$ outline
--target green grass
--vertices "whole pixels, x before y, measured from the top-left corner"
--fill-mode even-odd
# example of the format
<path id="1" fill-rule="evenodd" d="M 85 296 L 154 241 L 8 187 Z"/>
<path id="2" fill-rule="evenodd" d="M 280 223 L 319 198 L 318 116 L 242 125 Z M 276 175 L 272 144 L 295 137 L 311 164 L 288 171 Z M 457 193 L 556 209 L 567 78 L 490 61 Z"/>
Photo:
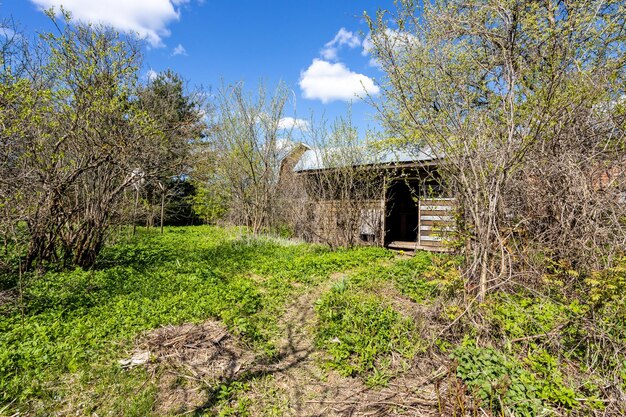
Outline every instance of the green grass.
<path id="1" fill-rule="evenodd" d="M 317 305 L 320 321 L 317 337 L 317 343 L 331 355 L 329 364 L 346 376 L 365 375 L 371 378 L 378 372 L 387 372 L 387 358 L 395 351 L 408 360 L 412 358 L 418 345 L 415 323 L 409 318 L 403 316 L 380 297 L 357 291 L 352 291 L 350 287 L 336 287 L 322 298 Z"/>
<path id="2" fill-rule="evenodd" d="M 93 271 L 50 272 L 40 277 L 26 277 L 23 297 L 0 306 L 0 415 L 20 412 L 32 415 L 109 415 L 140 416 L 155 415 L 159 392 L 155 382 L 143 367 L 123 371 L 117 360 L 127 358 L 136 337 L 144 331 L 166 325 L 220 319 L 244 346 L 266 361 L 277 358 L 283 312 L 298 296 L 321 291 L 315 306 L 318 320 L 313 337 L 328 367 L 346 376 L 359 378 L 375 390 L 412 366 L 416 360 L 437 358 L 459 380 L 480 407 L 496 414 L 534 415 L 548 409 L 583 415 L 599 410 L 617 410 L 603 387 L 626 390 L 626 364 L 623 347 L 626 342 L 626 311 L 622 283 L 626 267 L 594 274 L 582 296 L 570 296 L 553 289 L 557 297 L 547 298 L 522 288 L 514 292 L 496 291 L 464 314 L 465 281 L 458 272 L 458 258 L 422 253 L 401 260 L 382 248 L 331 249 L 269 237 L 249 238 L 241 228 L 196 227 L 167 228 L 164 235 L 142 230 L 136 238 L 118 237 L 118 242 L 107 246 Z M 197 415 L 254 415 L 259 386 L 266 401 L 263 414 L 280 416 L 287 407 L 285 394 L 274 385 L 272 374 L 221 382 L 205 389 L 213 397 Z M 0 289 L 17 282 L 15 277 L 7 277 Z"/>
<path id="3" fill-rule="evenodd" d="M 208 227 L 167 228 L 164 235 L 142 232 L 138 237 L 106 248 L 95 270 L 49 273 L 31 282 L 24 291 L 24 305 L 3 305 L 0 311 L 0 404 L 45 415 L 84 388 L 93 392 L 88 409 L 92 411 L 100 406 L 112 412 L 124 409 L 124 415 L 148 415 L 152 406 L 153 394 L 142 371 L 122 372 L 116 362 L 132 344 L 132 340 L 143 331 L 164 325 L 197 322 L 212 318 L 223 320 L 233 332 L 247 342 L 250 347 L 269 357 L 275 353 L 277 319 L 287 303 L 296 295 L 325 280 L 334 272 L 347 270 L 390 258 L 389 251 L 377 248 L 332 251 L 324 247 L 302 244 L 296 245 L 273 239 L 252 239 L 241 237 L 242 230 Z M 108 392 L 119 392 L 114 399 L 103 399 L 97 393 L 106 387 Z"/>
<path id="4" fill-rule="evenodd" d="M 399 371 L 391 366 L 391 355 L 404 360 L 404 365 L 408 366 L 416 353 L 424 348 L 424 341 L 420 340 L 419 331 L 413 318 L 407 317 L 397 310 L 388 300 L 390 291 L 400 293 L 414 302 L 424 302 L 432 297 L 436 290 L 434 285 L 422 278 L 422 274 L 432 263 L 433 254 L 419 253 L 414 257 L 357 271 L 334 284 L 330 291 L 324 294 L 316 306 L 319 319 L 316 337 L 317 345 L 329 355 L 328 366 L 347 376 L 362 376 L 369 386 L 385 385 L 390 377 Z"/>

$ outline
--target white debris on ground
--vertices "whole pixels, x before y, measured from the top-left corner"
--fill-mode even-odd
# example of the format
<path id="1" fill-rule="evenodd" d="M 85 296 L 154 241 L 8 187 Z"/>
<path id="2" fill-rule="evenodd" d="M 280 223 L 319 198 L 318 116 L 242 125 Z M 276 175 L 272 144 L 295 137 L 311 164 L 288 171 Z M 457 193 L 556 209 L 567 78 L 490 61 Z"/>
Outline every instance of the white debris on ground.
<path id="1" fill-rule="evenodd" d="M 140 351 L 134 353 L 132 357 L 128 359 L 122 359 L 117 362 L 124 368 L 132 368 L 146 363 L 150 361 L 151 355 L 149 351 Z"/>

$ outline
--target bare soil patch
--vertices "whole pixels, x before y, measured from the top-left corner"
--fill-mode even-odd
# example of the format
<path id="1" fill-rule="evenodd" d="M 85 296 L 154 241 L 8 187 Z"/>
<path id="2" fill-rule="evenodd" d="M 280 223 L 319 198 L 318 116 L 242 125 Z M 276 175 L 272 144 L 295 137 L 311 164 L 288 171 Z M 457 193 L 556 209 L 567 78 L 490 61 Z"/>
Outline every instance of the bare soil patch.
<path id="1" fill-rule="evenodd" d="M 213 321 L 207 321 L 200 324 L 184 324 L 180 326 L 168 326 L 156 329 L 145 334 L 139 339 L 135 353 L 150 352 L 150 359 L 146 365 L 153 378 L 157 383 L 157 411 L 160 414 L 184 412 L 203 406 L 207 400 L 207 390 L 212 386 L 222 381 L 236 379 L 238 374 L 256 360 L 254 354 L 241 345 L 226 329 L 223 324 Z"/>

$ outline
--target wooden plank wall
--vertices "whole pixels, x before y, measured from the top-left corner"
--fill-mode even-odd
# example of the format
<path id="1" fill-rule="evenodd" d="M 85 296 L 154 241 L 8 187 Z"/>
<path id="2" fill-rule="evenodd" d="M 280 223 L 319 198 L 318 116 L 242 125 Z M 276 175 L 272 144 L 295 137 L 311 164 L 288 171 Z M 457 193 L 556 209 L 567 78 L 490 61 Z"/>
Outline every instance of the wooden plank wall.
<path id="1" fill-rule="evenodd" d="M 394 242 L 389 246 L 413 250 L 418 249 L 432 251 L 448 251 L 444 243 L 446 236 L 454 227 L 454 219 L 453 215 L 454 199 L 448 198 L 420 198 L 418 210 L 418 227 L 417 242 Z M 339 217 L 338 210 L 343 210 L 343 203 L 336 201 L 329 200 L 313 202 L 312 207 L 312 216 L 311 220 L 314 227 L 312 241 L 339 242 L 341 238 L 337 228 L 337 224 Z M 373 244 L 382 245 L 384 238 L 385 200 L 367 200 L 359 203 L 361 220 L 360 231 L 354 237 L 355 242 L 360 242 L 359 233 L 374 232 L 376 238 Z M 365 224 L 366 219 L 370 221 Z"/>
<path id="2" fill-rule="evenodd" d="M 340 243 L 342 237 L 338 230 L 338 223 L 340 216 L 337 211 L 346 209 L 346 203 L 332 200 L 314 202 L 312 206 L 313 241 L 332 242 Z M 374 244 L 383 245 L 381 240 L 384 217 L 384 201 L 376 200 L 367 200 L 358 203 L 359 226 L 353 241 L 360 242 L 360 234 L 366 232 L 374 234 L 375 238 Z M 353 209 L 353 214 L 356 214 Z"/>
<path id="3" fill-rule="evenodd" d="M 419 229 L 417 246 L 427 250 L 440 251 L 446 249 L 443 243 L 446 237 L 447 233 L 451 231 L 454 226 L 453 208 L 454 200 L 450 198 L 420 198 L 419 203 L 419 216 L 418 227 Z"/>

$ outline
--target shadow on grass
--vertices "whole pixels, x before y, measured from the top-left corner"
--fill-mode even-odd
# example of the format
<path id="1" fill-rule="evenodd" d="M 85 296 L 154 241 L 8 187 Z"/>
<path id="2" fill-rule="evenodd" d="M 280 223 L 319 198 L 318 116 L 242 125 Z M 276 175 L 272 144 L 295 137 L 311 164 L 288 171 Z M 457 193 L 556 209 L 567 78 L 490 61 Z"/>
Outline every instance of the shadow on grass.
<path id="1" fill-rule="evenodd" d="M 334 271 L 352 267 L 386 255 L 379 251 L 331 251 L 306 245 L 284 245 L 268 239 L 236 239 L 232 233 L 218 228 L 196 227 L 169 230 L 163 235 L 142 235 L 131 241 L 123 241 L 104 250 L 96 268 L 88 271 L 80 270 L 50 272 L 32 281 L 24 292 L 24 304 L 8 303 L 0 308 L 0 367 L 10 370 L 0 377 L 0 383 L 7 398 L 28 397 L 21 392 L 31 392 L 30 397 L 37 398 L 60 376 L 68 373 L 68 361 L 75 370 L 87 370 L 95 356 L 119 354 L 119 348 L 143 331 L 169 324 L 176 325 L 187 322 L 197 322 L 211 318 L 220 320 L 264 349 L 275 326 L 273 314 L 288 300 L 296 286 L 291 283 L 309 284 L 318 282 Z M 308 350 L 297 347 L 291 350 L 279 349 L 278 362 L 252 368 L 224 380 L 221 386 L 239 380 L 247 381 L 277 372 L 285 372 L 305 359 Z M 217 401 L 222 388 L 210 392 L 205 410 Z"/>
<path id="2" fill-rule="evenodd" d="M 225 375 L 218 383 L 205 391 L 206 399 L 200 406 L 187 408 L 181 412 L 195 416 L 216 415 L 218 411 L 225 412 L 220 406 L 230 406 L 249 395 L 257 405 L 267 393 L 268 387 L 262 382 L 267 376 L 276 377 L 270 380 L 277 383 L 277 388 L 283 387 L 288 401 L 277 404 L 267 404 L 274 414 L 280 412 L 284 414 L 310 417 L 323 415 L 329 404 L 339 399 L 340 404 L 342 398 L 349 398 L 354 394 L 363 390 L 362 384 L 356 379 L 347 378 L 337 379 L 318 368 L 318 361 L 312 357 L 316 352 L 313 336 L 307 329 L 313 328 L 317 319 L 314 303 L 318 296 L 316 291 L 303 295 L 290 304 L 284 315 L 280 319 L 283 328 L 278 355 L 269 363 L 252 364 L 248 368 Z M 231 387 L 255 382 L 259 380 L 261 385 L 252 385 L 242 393 L 232 393 Z M 343 404 L 340 415 L 353 415 L 354 404 Z M 264 415 L 267 410 L 255 408 L 245 411 L 253 415 Z M 275 407 L 288 407 L 289 410 L 283 409 L 279 410 Z"/>
<path id="3" fill-rule="evenodd" d="M 291 318 L 289 323 L 286 327 L 281 349 L 271 362 L 267 363 L 254 364 L 247 369 L 239 370 L 231 369 L 218 384 L 206 391 L 207 398 L 203 405 L 187 410 L 185 414 L 196 416 L 213 415 L 214 409 L 221 401 L 235 399 L 228 396 L 229 388 L 234 384 L 243 384 L 261 379 L 267 376 L 274 376 L 287 373 L 291 370 L 298 368 L 300 373 L 307 374 L 306 378 L 317 382 L 321 388 L 323 382 L 316 375 L 307 371 L 303 364 L 307 362 L 315 351 L 314 343 L 305 332 L 295 330 L 303 323 L 310 319 L 309 315 L 314 314 L 311 306 L 297 306 L 302 307 L 296 316 Z M 297 385 L 294 402 L 291 406 L 295 408 L 298 416 L 304 416 L 305 394 Z M 234 358 L 235 352 L 229 352 Z"/>

